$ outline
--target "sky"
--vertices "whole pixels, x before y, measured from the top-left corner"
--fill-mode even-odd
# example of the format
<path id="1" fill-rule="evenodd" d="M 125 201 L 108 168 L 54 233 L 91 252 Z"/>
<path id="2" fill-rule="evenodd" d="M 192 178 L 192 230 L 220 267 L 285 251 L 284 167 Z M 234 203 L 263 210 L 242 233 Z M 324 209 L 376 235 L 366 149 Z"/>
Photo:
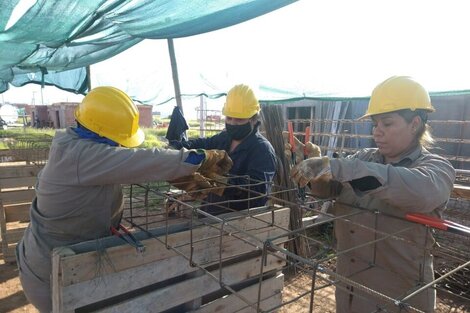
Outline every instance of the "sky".
<path id="1" fill-rule="evenodd" d="M 392 75 L 411 75 L 431 91 L 461 90 L 470 89 L 470 47 L 467 43 L 469 24 L 468 16 L 470 1 L 400 0 L 389 1 L 381 0 L 301 0 L 276 11 L 238 25 L 204 34 L 174 40 L 181 91 L 187 94 L 227 92 L 233 85 L 240 83 L 249 84 L 261 100 L 272 99 L 273 95 L 266 93 L 267 89 L 278 89 L 298 95 L 330 95 L 369 96 L 374 86 Z M 112 85 L 122 89 L 132 96 L 150 104 L 162 103 L 174 94 L 167 43 L 165 40 L 146 40 L 115 57 L 91 66 L 92 86 Z M 60 91 L 54 87 L 47 87 L 41 91 L 40 86 L 27 86 L 19 88 L 13 87 L 0 98 L 1 102 L 16 102 L 46 104 L 62 101 L 80 101 L 82 96 Z M 201 99 L 182 99 L 185 115 L 194 116 Z M 169 115 L 176 102 L 171 101 L 163 105 L 156 106 L 155 110 Z M 209 108 L 221 109 L 224 101 L 223 97 L 216 100 L 207 100 Z"/>

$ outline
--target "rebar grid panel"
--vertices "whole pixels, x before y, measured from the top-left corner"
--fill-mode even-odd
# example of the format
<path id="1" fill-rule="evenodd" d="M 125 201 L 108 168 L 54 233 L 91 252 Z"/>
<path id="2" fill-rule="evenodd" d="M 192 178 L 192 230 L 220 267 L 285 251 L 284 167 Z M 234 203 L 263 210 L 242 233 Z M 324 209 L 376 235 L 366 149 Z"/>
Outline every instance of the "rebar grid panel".
<path id="1" fill-rule="evenodd" d="M 360 139 L 368 139 L 373 140 L 371 133 L 350 133 L 348 129 L 344 130 L 344 125 L 350 125 L 350 127 L 364 126 L 370 126 L 372 122 L 366 119 L 362 120 L 344 119 L 290 119 L 289 121 L 294 123 L 294 135 L 301 139 L 306 135 L 303 129 L 297 129 L 302 125 L 311 125 L 310 140 L 319 146 L 324 151 L 328 151 L 332 149 L 349 154 L 355 153 L 358 149 L 358 147 L 345 147 L 345 140 Z M 466 138 L 434 137 L 436 144 L 451 144 L 466 145 L 470 144 L 470 139 Z M 463 127 L 469 125 L 470 121 L 446 120 L 447 121 L 435 120 L 429 120 L 428 123 L 432 126 L 436 126 L 441 125 L 455 127 Z M 463 155 L 448 155 L 443 153 L 444 150 L 436 152 L 450 161 L 463 162 L 470 162 L 470 157 Z M 325 146 L 321 144 L 321 138 L 331 138 L 337 141 L 337 145 L 334 149 L 330 146 Z M 339 125 L 337 132 L 323 132 L 317 130 L 319 129 L 323 129 L 330 124 Z"/>
<path id="2" fill-rule="evenodd" d="M 25 161 L 32 164 L 39 165 L 45 165 L 48 159 L 50 146 L 51 146 L 53 137 L 45 134 L 39 135 L 22 134 L 6 139 L 5 141 L 15 160 L 16 161 Z"/>
<path id="3" fill-rule="evenodd" d="M 470 267 L 465 267 L 455 272 L 449 273 L 458 265 L 470 260 L 470 238 L 449 232 L 437 231 L 434 236 L 437 242 L 433 250 L 434 260 L 434 270 L 436 277 L 447 276 L 437 284 L 437 289 L 468 301 L 470 307 Z M 470 199 L 452 198 L 448 201 L 447 210 L 444 211 L 443 216 L 445 219 L 455 221 L 463 225 L 470 227 Z"/>
<path id="4" fill-rule="evenodd" d="M 320 200 L 307 193 L 306 199 L 301 203 L 292 203 L 283 199 L 283 193 L 294 190 L 283 190 L 277 186 L 272 187 L 277 191 L 265 196 L 252 191 L 249 195 L 254 198 L 264 196 L 269 199 L 266 206 L 239 212 L 231 212 L 227 200 L 209 204 L 204 199 L 194 200 L 190 194 L 177 189 L 165 183 L 158 184 L 132 185 L 129 189 L 129 198 L 124 219 L 135 228 L 145 231 L 152 236 L 148 229 L 158 226 L 166 226 L 167 230 L 165 237 L 155 238 L 186 259 L 192 266 L 200 269 L 213 280 L 217 281 L 222 289 L 228 294 L 233 294 L 245 303 L 244 307 L 259 312 L 281 311 L 302 301 L 307 301 L 308 305 L 308 312 L 327 312 L 324 306 L 328 301 L 334 313 L 333 296 L 334 290 L 339 290 L 374 304 L 377 309 L 373 312 L 423 312 L 409 304 L 414 297 L 430 289 L 435 289 L 450 292 L 470 301 L 466 276 L 470 267 L 470 245 L 466 244 L 466 249 L 454 247 L 454 242 L 444 242 L 441 237 L 446 232 L 436 231 L 437 245 L 431 249 L 435 257 L 436 278 L 430 283 L 418 282 L 412 288 L 403 291 L 403 295 L 393 297 L 365 284 L 354 281 L 354 274 L 346 276 L 335 273 L 337 259 L 366 247 L 376 248 L 378 243 L 386 241 L 396 241 L 402 245 L 422 249 L 424 259 L 431 250 L 402 236 L 416 225 L 407 221 L 409 227 L 398 228 L 392 232 L 386 232 L 373 225 L 366 225 L 359 222 L 363 216 L 377 219 L 382 215 L 398 220 L 402 219 L 376 211 L 372 211 L 351 206 L 351 213 L 337 216 L 324 212 L 323 208 L 335 201 L 331 199 Z M 230 253 L 232 247 L 241 245 L 262 255 L 258 280 L 258 301 L 250 301 L 238 292 L 236 287 L 227 282 L 224 274 L 226 265 L 237 261 L 239 256 Z M 294 268 L 299 279 L 310 281 L 295 288 L 296 280 L 289 280 L 288 293 L 284 292 L 282 305 L 271 307 L 261 307 L 263 283 L 276 274 L 265 268 L 272 264 L 273 258 L 286 265 L 283 269 Z M 338 251 L 331 225 L 338 222 L 351 223 L 365 232 L 369 232 L 375 238 L 345 250 Z M 289 230 L 280 220 L 276 220 L 274 212 L 280 212 L 285 207 L 296 207 L 300 206 L 306 216 L 314 216 L 314 223 L 297 230 Z M 300 237 L 307 242 L 310 249 L 310 256 L 305 259 L 286 249 L 289 242 Z M 184 223 L 190 228 L 189 238 L 176 240 L 177 234 L 170 232 L 171 226 Z M 369 265 L 362 270 L 373 272 L 376 268 L 399 276 L 375 260 L 375 256 L 369 260 L 361 260 Z M 209 205 L 215 205 L 226 209 L 228 213 L 221 215 L 213 215 L 205 211 Z M 225 188 L 238 188 L 245 191 L 250 190 L 250 184 L 239 186 L 232 186 L 228 184 Z M 263 212 L 271 212 L 268 218 L 258 216 Z M 467 242 L 470 238 L 452 234 Z M 449 285 L 453 285 L 454 291 L 448 289 Z M 248 217 L 249 222 L 240 222 Z M 303 305 L 302 313 L 307 311 Z"/>
<path id="5" fill-rule="evenodd" d="M 409 222 L 409 227 L 403 227 L 391 232 L 384 232 L 379 229 L 356 222 L 366 215 L 376 216 L 385 215 L 393 219 L 402 220 L 401 218 L 387 215 L 378 211 L 373 211 L 351 206 L 351 209 L 360 209 L 346 215 L 340 216 L 324 214 L 313 224 L 306 227 L 309 244 L 312 254 L 311 258 L 302 258 L 288 251 L 281 245 L 276 245 L 271 242 L 277 238 L 271 238 L 266 241 L 265 254 L 275 250 L 284 254 L 286 263 L 297 268 L 303 279 L 311 278 L 310 288 L 299 289 L 297 296 L 291 295 L 291 299 L 284 299 L 286 305 L 303 300 L 304 304 L 309 303 L 309 312 L 331 312 L 324 307 L 325 299 L 322 299 L 315 304 L 317 293 L 321 297 L 325 297 L 324 289 L 331 286 L 355 297 L 359 297 L 374 305 L 377 309 L 371 312 L 423 312 L 409 303 L 417 295 L 431 289 L 449 293 L 459 296 L 462 301 L 470 305 L 469 284 L 468 274 L 470 267 L 470 237 L 462 235 L 451 234 L 454 237 L 458 237 L 464 247 L 456 247 L 454 242 L 446 242 L 442 241 L 449 233 L 440 230 L 434 231 L 438 243 L 430 249 L 423 247 L 418 243 L 411 241 L 402 235 L 412 228 L 413 223 Z M 348 276 L 339 275 L 335 270 L 335 265 L 339 257 L 353 255 L 357 262 L 359 253 L 354 253 L 367 246 L 375 248 L 377 243 L 390 240 L 400 242 L 405 250 L 407 246 L 421 248 L 426 252 L 432 252 L 435 258 L 435 279 L 428 283 L 418 283 L 408 290 L 403 290 L 404 296 L 394 297 L 385 294 L 365 283 L 358 283 L 354 278 L 355 272 Z M 333 238 L 323 238 L 322 227 L 341 221 L 350 223 L 374 235 L 375 239 L 344 250 L 338 251 Z M 363 260 L 368 266 L 361 270 L 360 273 L 369 271 L 373 275 L 375 267 L 398 277 L 401 273 L 395 273 L 378 263 L 375 251 L 371 259 Z M 288 237 L 292 239 L 292 233 L 299 235 L 303 232 L 299 231 L 290 232 Z M 424 259 L 427 254 L 423 254 Z"/>

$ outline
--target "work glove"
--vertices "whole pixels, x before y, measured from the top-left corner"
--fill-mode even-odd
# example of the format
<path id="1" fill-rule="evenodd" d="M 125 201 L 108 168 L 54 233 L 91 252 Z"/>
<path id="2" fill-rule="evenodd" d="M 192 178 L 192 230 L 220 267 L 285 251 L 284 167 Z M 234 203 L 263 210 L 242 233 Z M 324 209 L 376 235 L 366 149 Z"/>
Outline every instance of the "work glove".
<path id="1" fill-rule="evenodd" d="M 185 176 L 169 181 L 170 184 L 179 189 L 186 191 L 188 195 L 195 199 L 201 199 L 205 198 L 214 186 L 210 183 L 209 179 L 197 172 L 196 172 L 190 175 Z"/>
<path id="2" fill-rule="evenodd" d="M 301 162 L 292 168 L 290 175 L 293 181 L 299 185 L 299 187 L 305 187 L 308 183 L 325 174 L 329 174 L 331 177 L 331 174 L 329 158 L 325 156 L 326 157 L 315 157 L 307 159 Z"/>
<path id="3" fill-rule="evenodd" d="M 295 148 L 294 152 L 296 157 L 296 165 L 305 159 L 305 158 L 320 157 L 321 155 L 321 151 L 320 147 L 316 145 L 309 141 L 305 145 L 301 142 L 294 136 Z M 289 142 L 288 133 L 284 131 L 283 134 L 285 144 L 284 147 L 284 153 L 287 160 L 291 161 L 292 155 L 291 146 Z M 306 157 L 304 155 L 305 151 L 307 153 Z"/>
<path id="4" fill-rule="evenodd" d="M 309 189 L 311 194 L 316 197 L 325 199 L 335 197 L 341 193 L 343 186 L 339 181 L 333 179 L 330 172 L 327 172 L 312 180 L 308 184 Z"/>
<path id="5" fill-rule="evenodd" d="M 205 157 L 197 171 L 203 175 L 210 178 L 215 178 L 227 174 L 232 167 L 233 163 L 229 156 L 227 152 L 223 150 L 204 150 Z"/>

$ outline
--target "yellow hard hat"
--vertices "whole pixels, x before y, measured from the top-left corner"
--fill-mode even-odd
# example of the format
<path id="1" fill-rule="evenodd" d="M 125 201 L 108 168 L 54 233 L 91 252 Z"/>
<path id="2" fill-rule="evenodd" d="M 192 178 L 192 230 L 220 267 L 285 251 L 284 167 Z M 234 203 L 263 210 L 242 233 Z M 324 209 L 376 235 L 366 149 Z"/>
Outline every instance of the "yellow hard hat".
<path id="1" fill-rule="evenodd" d="M 372 93 L 366 114 L 360 118 L 368 117 L 373 115 L 391 112 L 406 109 L 413 111 L 418 109 L 430 112 L 434 112 L 435 110 L 431 103 L 430 97 L 426 89 L 412 78 L 407 76 L 393 76 L 376 86 Z"/>
<path id="2" fill-rule="evenodd" d="M 228 92 L 226 100 L 222 112 L 223 115 L 234 118 L 250 118 L 254 115 L 260 111 L 260 106 L 258 101 L 254 93 L 250 87 L 246 85 L 241 84 L 235 86 Z"/>
<path id="3" fill-rule="evenodd" d="M 110 139 L 123 146 L 128 147 L 134 147 L 138 146 L 144 141 L 145 137 L 144 133 L 139 127 L 139 112 L 137 107 L 128 95 L 119 89 L 112 87 L 105 86 L 92 89 L 85 97 L 75 111 L 75 118 L 83 126 L 101 136 Z"/>

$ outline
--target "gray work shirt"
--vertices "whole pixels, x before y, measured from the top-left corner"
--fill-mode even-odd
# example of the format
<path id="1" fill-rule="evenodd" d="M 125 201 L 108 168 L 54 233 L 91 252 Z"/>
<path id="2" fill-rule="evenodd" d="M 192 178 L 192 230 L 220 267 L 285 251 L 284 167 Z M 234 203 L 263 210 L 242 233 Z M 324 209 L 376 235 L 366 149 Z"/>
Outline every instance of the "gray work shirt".
<path id="1" fill-rule="evenodd" d="M 335 222 L 335 232 L 338 252 L 337 265 L 337 273 L 373 290 L 395 299 L 400 299 L 410 293 L 418 286 L 423 285 L 433 280 L 432 256 L 430 250 L 434 242 L 431 231 L 427 227 L 404 220 L 406 213 L 422 213 L 432 216 L 440 216 L 450 196 L 455 176 L 455 170 L 447 160 L 419 146 L 412 151 L 401 157 L 398 163 L 384 165 L 384 159 L 377 149 L 364 149 L 347 158 L 330 160 L 333 179 L 343 183 L 342 191 L 336 201 L 333 213 L 337 216 L 348 216 Z M 371 312 L 377 310 L 377 304 L 382 305 L 386 303 L 375 296 L 348 284 L 341 284 L 346 289 L 336 288 L 337 312 Z M 435 304 L 435 291 L 429 288 L 411 299 L 407 302 L 426 312 L 433 312 Z M 399 312 L 398 308 L 393 309 L 393 305 L 387 304 L 388 312 Z M 385 214 L 373 214 L 375 210 Z"/>
<path id="2" fill-rule="evenodd" d="M 122 210 L 123 198 L 120 184 L 126 184 L 153 181 L 166 181 L 193 173 L 200 166 L 184 162 L 190 150 L 131 149 L 112 146 L 80 138 L 71 128 L 65 131 L 57 131 L 51 147 L 48 163 L 38 175 L 36 187 L 36 197 L 31 207 L 31 221 L 18 248 L 20 263 L 23 275 L 32 275 L 44 282 L 49 282 L 51 270 L 51 252 L 54 247 L 63 246 L 110 235 L 110 226 L 118 222 Z"/>

